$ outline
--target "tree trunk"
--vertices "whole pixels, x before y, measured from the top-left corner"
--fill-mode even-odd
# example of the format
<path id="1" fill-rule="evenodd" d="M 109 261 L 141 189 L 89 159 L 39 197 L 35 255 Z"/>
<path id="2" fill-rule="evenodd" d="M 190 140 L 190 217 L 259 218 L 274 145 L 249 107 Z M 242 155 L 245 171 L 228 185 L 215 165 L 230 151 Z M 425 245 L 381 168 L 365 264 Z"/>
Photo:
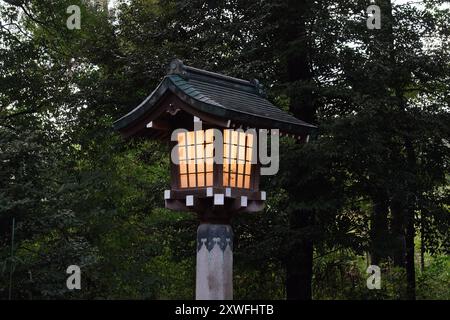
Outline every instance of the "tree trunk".
<path id="1" fill-rule="evenodd" d="M 287 258 L 286 267 L 286 291 L 288 300 L 312 300 L 312 294 L 313 242 L 308 237 L 308 232 L 303 232 L 304 236 L 299 245 L 296 245 L 291 251 Z M 312 211 L 302 210 L 293 213 L 290 218 L 290 227 L 296 231 L 301 231 L 306 229 L 311 223 Z"/>
<path id="2" fill-rule="evenodd" d="M 416 300 L 415 286 L 416 288 L 415 277 L 415 253 L 414 238 L 415 234 L 414 221 L 414 211 L 413 207 L 408 209 L 406 228 L 406 263 L 407 287 L 407 299 L 412 300 Z"/>
<path id="3" fill-rule="evenodd" d="M 425 219 L 424 217 L 425 211 L 423 208 L 421 211 L 420 224 L 421 222 L 420 237 L 421 241 L 420 250 L 420 256 L 421 268 L 421 272 L 423 273 L 425 269 L 425 245 L 424 240 L 425 242 L 424 236 L 425 230 Z"/>
<path id="4" fill-rule="evenodd" d="M 298 248 L 298 255 L 294 258 L 288 260 L 286 267 L 286 291 L 288 300 L 312 300 L 312 278 L 313 256 L 313 245 L 312 241 L 304 241 Z"/>
<path id="5" fill-rule="evenodd" d="M 287 80 L 290 85 L 289 95 L 291 100 L 289 108 L 292 113 L 298 118 L 310 122 L 314 122 L 316 110 L 313 102 L 311 89 L 303 84 L 312 81 L 312 74 L 310 67 L 308 36 L 306 28 L 306 21 L 309 8 L 307 0 L 290 0 L 288 3 L 288 9 L 286 15 L 284 39 L 286 46 L 286 66 Z M 287 299 L 309 300 L 312 299 L 312 292 L 313 242 L 311 239 L 303 238 L 299 245 L 293 249 L 288 258 L 286 269 L 286 287 Z M 299 210 L 291 213 L 290 220 L 290 227 L 295 230 L 301 229 L 307 227 L 312 223 L 314 215 L 314 211 Z M 294 193 L 291 197 L 295 198 L 300 195 Z"/>
<path id="6" fill-rule="evenodd" d="M 391 206 L 392 219 L 390 231 L 391 244 L 390 247 L 390 253 L 393 259 L 394 266 L 400 267 L 405 268 L 405 233 L 404 229 L 405 224 L 404 220 L 405 214 L 405 206 L 404 201 L 401 200 L 401 196 L 396 195 L 392 201 Z"/>
<path id="7" fill-rule="evenodd" d="M 416 194 L 418 193 L 417 183 L 415 179 L 408 181 L 409 190 L 408 205 L 406 219 L 406 260 L 407 286 L 407 297 L 411 300 L 416 300 L 415 286 L 416 288 L 415 277 L 415 246 L 414 242 L 415 234 L 415 211 L 417 204 Z M 413 176 L 417 177 L 417 171 L 416 167 L 417 163 L 415 150 L 411 139 L 407 136 L 405 139 L 405 145 L 409 170 L 412 175 Z"/>
<path id="8" fill-rule="evenodd" d="M 387 197 L 383 196 L 378 196 L 374 203 L 374 207 L 372 212 L 371 223 L 370 235 L 371 239 L 371 264 L 377 265 L 383 260 L 387 257 L 386 252 L 386 241 L 388 233 L 388 206 Z"/>
<path id="9" fill-rule="evenodd" d="M 393 236 L 394 252 L 394 264 L 400 266 L 405 267 L 407 275 L 407 297 L 410 299 L 415 299 L 415 278 L 414 255 L 414 211 L 416 207 L 416 200 L 414 196 L 418 193 L 415 176 L 417 176 L 416 163 L 416 157 L 413 144 L 407 133 L 404 138 L 404 145 L 407 157 L 405 164 L 408 172 L 404 176 L 398 184 L 391 207 L 393 220 L 391 231 Z M 378 37 L 379 43 L 384 50 L 388 64 L 387 66 L 392 70 L 387 80 L 387 84 L 394 92 L 397 99 L 398 107 L 398 111 L 407 115 L 405 93 L 405 83 L 408 83 L 409 74 L 407 75 L 398 68 L 394 28 L 394 22 L 392 0 L 381 0 L 376 3 L 380 6 L 382 17 L 382 30 L 385 32 L 380 32 Z M 404 124 L 403 131 L 408 132 L 408 124 Z"/>

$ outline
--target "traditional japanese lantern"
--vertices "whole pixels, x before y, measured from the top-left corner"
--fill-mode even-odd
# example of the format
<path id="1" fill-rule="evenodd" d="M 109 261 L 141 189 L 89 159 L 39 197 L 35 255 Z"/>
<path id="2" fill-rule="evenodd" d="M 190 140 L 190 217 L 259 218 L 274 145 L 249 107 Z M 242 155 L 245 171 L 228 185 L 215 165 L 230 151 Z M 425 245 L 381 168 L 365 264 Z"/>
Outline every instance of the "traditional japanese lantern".
<path id="1" fill-rule="evenodd" d="M 267 194 L 259 189 L 261 166 L 258 150 L 267 145 L 266 137 L 261 143 L 261 129 L 272 129 L 278 134 L 288 134 L 302 141 L 307 141 L 315 126 L 302 121 L 277 108 L 266 99 L 264 91 L 257 80 L 248 81 L 186 66 L 179 60 L 174 60 L 170 64 L 168 73 L 154 91 L 137 107 L 114 123 L 114 127 L 126 138 L 138 136 L 161 140 L 171 144 L 171 188 L 164 193 L 166 207 L 173 210 L 190 211 L 197 213 L 200 223 L 197 232 L 197 254 L 196 299 L 232 299 L 233 294 L 232 283 L 233 235 L 230 222 L 234 214 L 262 211 Z"/>

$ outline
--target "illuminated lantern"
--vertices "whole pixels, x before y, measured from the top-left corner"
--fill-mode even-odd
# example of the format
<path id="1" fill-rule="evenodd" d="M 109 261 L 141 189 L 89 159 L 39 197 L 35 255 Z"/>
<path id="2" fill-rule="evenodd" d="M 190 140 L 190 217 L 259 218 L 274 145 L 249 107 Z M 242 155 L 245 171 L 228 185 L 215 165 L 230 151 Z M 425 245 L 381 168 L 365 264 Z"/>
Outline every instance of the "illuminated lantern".
<path id="1" fill-rule="evenodd" d="M 232 254 L 233 236 L 230 222 L 233 214 L 262 211 L 267 194 L 259 189 L 259 184 L 261 168 L 260 155 L 262 137 L 260 129 L 271 129 L 278 133 L 288 135 L 306 142 L 315 126 L 306 123 L 277 108 L 266 99 L 264 91 L 257 80 L 248 81 L 186 66 L 179 60 L 175 60 L 170 63 L 168 73 L 156 89 L 137 107 L 114 123 L 114 127 L 126 138 L 139 136 L 168 142 L 171 146 L 171 188 L 164 193 L 165 204 L 168 209 L 196 212 L 201 222 L 197 232 L 197 264 L 196 295 L 197 299 L 232 299 Z"/>

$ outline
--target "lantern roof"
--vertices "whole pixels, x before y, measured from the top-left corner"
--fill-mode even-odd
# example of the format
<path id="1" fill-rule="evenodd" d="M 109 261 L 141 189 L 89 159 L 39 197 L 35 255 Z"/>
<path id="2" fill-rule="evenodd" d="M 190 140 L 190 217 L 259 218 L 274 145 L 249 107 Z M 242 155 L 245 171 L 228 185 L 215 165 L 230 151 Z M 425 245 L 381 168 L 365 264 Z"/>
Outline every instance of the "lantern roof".
<path id="1" fill-rule="evenodd" d="M 248 81 L 183 65 L 182 61 L 175 59 L 170 63 L 168 73 L 154 91 L 137 107 L 121 118 L 114 122 L 114 128 L 128 136 L 141 134 L 145 130 L 153 129 L 148 124 L 162 116 L 161 107 L 173 115 L 180 109 L 216 126 L 223 127 L 244 127 L 270 129 L 278 129 L 283 133 L 304 137 L 317 127 L 298 119 L 275 106 L 267 99 L 261 84 L 256 80 Z M 168 96 L 175 96 L 172 100 L 167 100 Z M 173 101 L 179 102 L 175 107 Z"/>

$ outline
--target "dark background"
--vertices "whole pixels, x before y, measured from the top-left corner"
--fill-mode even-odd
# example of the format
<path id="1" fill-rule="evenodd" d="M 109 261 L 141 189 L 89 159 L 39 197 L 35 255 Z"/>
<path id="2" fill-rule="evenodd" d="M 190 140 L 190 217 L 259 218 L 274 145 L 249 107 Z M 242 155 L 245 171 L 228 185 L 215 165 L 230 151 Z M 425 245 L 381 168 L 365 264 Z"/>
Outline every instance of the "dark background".
<path id="1" fill-rule="evenodd" d="M 263 179 L 261 188 L 269 194 L 265 211 L 235 218 L 234 293 L 236 299 L 450 299 L 449 220 L 449 198 L 450 16 L 448 1 L 422 1 L 417 4 L 377 0 L 381 13 L 381 29 L 369 29 L 366 24 L 369 1 L 348 0 L 336 1 L 256 1 L 134 0 L 118 3 L 111 12 L 88 1 L 66 0 L 0 1 L 0 299 L 28 299 L 190 299 L 194 297 L 196 219 L 193 215 L 164 210 L 163 191 L 169 186 L 167 146 L 154 142 L 137 140 L 126 143 L 112 128 L 112 122 L 139 104 L 159 84 L 169 61 L 177 56 L 188 65 L 246 79 L 258 78 L 267 90 L 270 101 L 301 119 L 319 126 L 318 138 L 303 146 L 287 138 L 282 139 L 280 173 Z M 368 291 L 366 267 L 374 263 L 382 268 L 382 289 Z M 73 264 L 81 266 L 81 290 L 69 291 L 66 287 L 66 268 Z M 69 30 L 66 25 L 69 4 L 81 7 L 81 29 Z M 15 221 L 15 242 L 11 247 L 13 217 Z"/>

